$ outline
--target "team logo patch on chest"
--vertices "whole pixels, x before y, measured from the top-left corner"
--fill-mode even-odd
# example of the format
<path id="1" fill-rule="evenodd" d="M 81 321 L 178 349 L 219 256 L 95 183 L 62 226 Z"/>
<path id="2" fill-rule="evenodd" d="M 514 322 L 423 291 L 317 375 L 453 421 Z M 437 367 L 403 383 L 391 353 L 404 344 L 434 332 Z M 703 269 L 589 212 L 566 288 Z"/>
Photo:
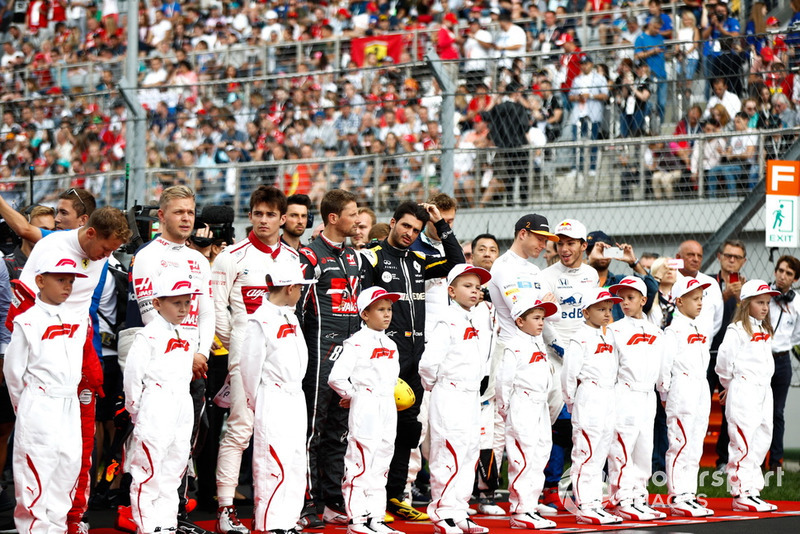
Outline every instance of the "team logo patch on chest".
<path id="1" fill-rule="evenodd" d="M 290 335 L 296 335 L 296 325 L 290 324 L 283 324 L 278 330 L 276 337 L 279 339 L 284 338 Z"/>
<path id="2" fill-rule="evenodd" d="M 179 339 L 173 338 L 168 341 L 167 346 L 165 353 L 168 353 L 174 350 L 179 350 L 188 351 L 190 347 L 189 341 L 184 339 Z"/>
<path id="3" fill-rule="evenodd" d="M 374 349 L 370 359 L 378 359 L 382 358 L 393 359 L 395 351 L 387 348 L 380 347 Z"/>
<path id="4" fill-rule="evenodd" d="M 62 324 L 60 325 L 52 325 L 47 328 L 43 334 L 42 340 L 50 340 L 60 336 L 65 336 L 71 339 L 78 328 L 79 324 Z"/>
<path id="5" fill-rule="evenodd" d="M 599 343 L 596 348 L 595 354 L 601 354 L 604 352 L 612 353 L 613 351 L 613 346 L 609 344 L 605 343 Z"/>
<path id="6" fill-rule="evenodd" d="M 698 343 L 706 343 L 707 337 L 700 334 L 690 334 L 687 339 L 687 343 L 689 344 Z"/>
<path id="7" fill-rule="evenodd" d="M 646 344 L 651 345 L 655 342 L 656 336 L 650 334 L 643 333 L 639 334 L 636 334 L 631 337 L 626 344 L 627 346 L 636 345 L 642 343 Z"/>
<path id="8" fill-rule="evenodd" d="M 750 341 L 752 342 L 756 342 L 763 341 L 765 342 L 769 340 L 770 336 L 768 333 L 764 333 L 758 332 L 753 334 Z"/>
<path id="9" fill-rule="evenodd" d="M 469 340 L 478 337 L 478 330 L 477 330 L 473 327 L 469 327 L 465 330 L 463 339 L 465 340 Z"/>
<path id="10" fill-rule="evenodd" d="M 531 364 L 546 360 L 546 355 L 545 353 L 540 351 L 535 351 L 532 355 L 530 359 L 529 364 Z"/>

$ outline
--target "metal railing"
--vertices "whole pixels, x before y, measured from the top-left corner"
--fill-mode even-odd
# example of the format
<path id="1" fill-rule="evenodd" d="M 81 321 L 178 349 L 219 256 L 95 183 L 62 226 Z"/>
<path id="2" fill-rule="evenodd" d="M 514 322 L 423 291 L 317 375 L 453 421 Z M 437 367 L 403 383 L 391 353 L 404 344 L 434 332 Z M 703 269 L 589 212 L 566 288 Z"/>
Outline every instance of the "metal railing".
<path id="1" fill-rule="evenodd" d="M 631 200 L 665 201 L 735 197 L 745 194 L 765 171 L 765 159 L 782 153 L 776 143 L 779 137 L 784 147 L 800 134 L 798 128 L 677 136 L 551 143 L 541 147 L 528 145 L 512 149 L 456 149 L 456 197 L 462 207 L 492 207 Z M 199 204 L 226 204 L 236 207 L 238 216 L 245 216 L 250 193 L 261 184 L 275 185 L 288 193 L 307 193 L 317 202 L 328 189 L 340 187 L 356 192 L 360 203 L 376 210 L 390 210 L 403 200 L 422 200 L 437 190 L 440 176 L 437 167 L 440 149 L 391 154 L 381 153 L 364 155 L 300 160 L 265 161 L 220 165 L 147 168 L 147 199 L 136 199 L 141 202 L 156 201 L 164 187 L 179 184 L 188 185 L 196 191 Z M 98 204 L 124 208 L 125 175 L 120 170 L 83 176 L 38 176 L 34 182 L 34 202 L 54 203 L 58 192 L 73 186 L 83 186 L 98 197 Z M 722 162 L 713 168 L 706 168 L 701 161 L 694 175 L 676 153 L 676 143 L 694 143 L 694 149 L 703 155 L 705 145 L 718 139 L 728 140 L 738 136 L 754 136 L 757 141 L 755 157 L 747 163 Z M 2 180 L 0 193 L 11 203 L 20 206 L 28 203 L 30 183 L 28 177 L 20 177 Z M 596 159 L 595 173 L 590 173 L 589 162 L 594 151 Z M 713 181 L 733 175 L 732 181 Z"/>

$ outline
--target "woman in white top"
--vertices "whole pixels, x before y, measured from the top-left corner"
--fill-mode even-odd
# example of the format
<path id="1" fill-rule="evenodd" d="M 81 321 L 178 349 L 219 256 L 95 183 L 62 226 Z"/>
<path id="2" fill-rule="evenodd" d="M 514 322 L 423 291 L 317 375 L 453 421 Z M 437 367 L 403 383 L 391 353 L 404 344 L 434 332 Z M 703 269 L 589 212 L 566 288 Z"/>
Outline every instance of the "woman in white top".
<path id="1" fill-rule="evenodd" d="M 699 47 L 701 38 L 695 15 L 690 10 L 685 10 L 681 16 L 681 27 L 678 31 L 677 38 L 676 50 L 679 60 L 678 64 L 679 74 L 683 74 L 684 86 L 684 90 L 687 97 L 691 97 L 691 89 L 692 83 L 699 61 Z"/>

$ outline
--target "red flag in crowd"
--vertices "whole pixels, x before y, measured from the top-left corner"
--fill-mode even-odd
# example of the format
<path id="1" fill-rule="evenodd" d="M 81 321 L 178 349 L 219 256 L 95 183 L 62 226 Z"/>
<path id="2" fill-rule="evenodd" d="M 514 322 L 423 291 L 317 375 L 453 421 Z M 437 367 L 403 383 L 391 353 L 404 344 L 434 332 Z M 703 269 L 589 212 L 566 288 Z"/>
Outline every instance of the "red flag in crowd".
<path id="1" fill-rule="evenodd" d="M 363 65 L 366 55 L 371 52 L 376 54 L 379 61 L 388 56 L 392 57 L 396 63 L 399 61 L 403 48 L 403 34 L 392 34 L 351 39 L 351 55 L 353 59 L 360 68 Z"/>

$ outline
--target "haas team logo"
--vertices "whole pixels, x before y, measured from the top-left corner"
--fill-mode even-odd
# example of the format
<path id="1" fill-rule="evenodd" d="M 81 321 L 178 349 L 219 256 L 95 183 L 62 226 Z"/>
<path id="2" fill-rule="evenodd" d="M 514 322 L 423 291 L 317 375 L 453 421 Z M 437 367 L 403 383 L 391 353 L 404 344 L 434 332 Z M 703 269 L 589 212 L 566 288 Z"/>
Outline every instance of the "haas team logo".
<path id="1" fill-rule="evenodd" d="M 138 278 L 134 280 L 134 291 L 138 298 L 142 298 L 151 297 L 153 292 L 152 286 L 152 282 L 150 278 Z"/>
<path id="2" fill-rule="evenodd" d="M 529 362 L 530 364 L 546 360 L 546 354 L 543 352 L 538 351 L 533 353 Z"/>
<path id="3" fill-rule="evenodd" d="M 769 340 L 770 336 L 768 333 L 764 333 L 758 332 L 753 334 L 750 341 L 753 342 L 765 341 L 765 342 Z M 768 286 L 762 286 L 765 287 L 768 289 Z"/>
<path id="4" fill-rule="evenodd" d="M 699 343 L 706 343 L 707 337 L 700 334 L 692 334 L 688 336 L 687 341 L 688 344 Z"/>
<path id="5" fill-rule="evenodd" d="M 42 340 L 47 340 L 54 339 L 59 336 L 65 336 L 68 338 L 72 338 L 72 337 L 78 328 L 79 324 L 63 324 L 59 325 L 52 325 L 47 328 L 43 334 Z"/>
<path id="6" fill-rule="evenodd" d="M 628 340 L 627 345 L 631 346 L 632 345 L 636 345 L 641 343 L 645 343 L 651 345 L 655 342 L 657 336 L 649 334 L 642 333 L 640 334 L 635 334 Z"/>
<path id="7" fill-rule="evenodd" d="M 296 335 L 296 325 L 290 324 L 284 324 L 280 326 L 280 327 L 277 333 L 277 338 L 279 339 L 284 338 L 290 335 Z"/>
<path id="8" fill-rule="evenodd" d="M 613 346 L 609 344 L 605 343 L 599 343 L 596 349 L 595 354 L 601 354 L 605 352 L 612 353 L 613 351 Z"/>
<path id="9" fill-rule="evenodd" d="M 478 332 L 475 328 L 471 327 L 469 327 L 465 330 L 463 339 L 465 340 L 469 340 L 478 337 Z"/>
<path id="10" fill-rule="evenodd" d="M 179 350 L 188 351 L 190 347 L 188 340 L 185 340 L 173 338 L 168 341 L 166 351 L 167 353 L 175 350 Z"/>
<path id="11" fill-rule="evenodd" d="M 374 349 L 370 359 L 377 359 L 382 358 L 393 359 L 395 351 L 387 348 L 380 347 Z"/>
<path id="12" fill-rule="evenodd" d="M 66 266 L 74 268 L 77 268 L 77 264 L 74 260 L 67 258 L 63 258 L 56 263 L 56 267 Z"/>

